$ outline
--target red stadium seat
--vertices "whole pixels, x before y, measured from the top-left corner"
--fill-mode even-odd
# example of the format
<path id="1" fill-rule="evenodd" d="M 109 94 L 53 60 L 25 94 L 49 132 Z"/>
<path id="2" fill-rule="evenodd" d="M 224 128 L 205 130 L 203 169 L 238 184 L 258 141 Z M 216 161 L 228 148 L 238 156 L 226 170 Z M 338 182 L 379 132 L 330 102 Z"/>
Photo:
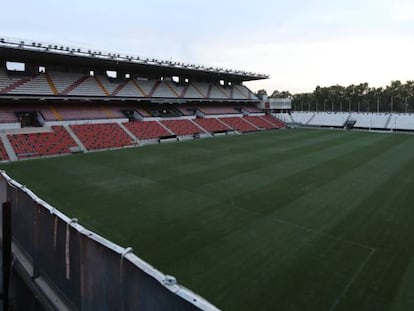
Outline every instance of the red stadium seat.
<path id="1" fill-rule="evenodd" d="M 3 144 L 1 140 L 0 141 L 0 158 L 2 161 L 9 160 L 9 157 Z"/>
<path id="2" fill-rule="evenodd" d="M 286 124 L 280 120 L 272 116 L 264 116 L 260 117 L 262 118 L 268 122 L 272 124 L 278 128 L 285 128 L 286 126 Z"/>
<path id="3" fill-rule="evenodd" d="M 232 129 L 228 126 L 219 121 L 218 119 L 214 118 L 199 118 L 195 120 L 196 123 L 206 130 L 210 132 L 215 132 L 231 130 Z"/>
<path id="4" fill-rule="evenodd" d="M 133 145 L 131 138 L 118 124 L 114 123 L 106 123 L 102 124 L 95 124 L 73 125 L 70 126 L 71 128 L 84 145 L 86 149 L 91 150 L 105 149 L 112 148 L 120 148 L 126 146 Z"/>
<path id="5" fill-rule="evenodd" d="M 198 127 L 192 122 L 190 120 L 184 119 L 186 120 L 167 120 L 161 121 L 163 125 L 164 125 L 177 135 L 180 136 L 191 135 L 199 133 L 203 133 L 204 131 Z"/>
<path id="6" fill-rule="evenodd" d="M 240 132 L 247 132 L 258 131 L 258 128 L 252 125 L 244 120 L 240 117 L 227 117 L 223 118 L 219 118 L 219 120 L 220 120 L 229 126 L 233 129 L 236 130 Z"/>
<path id="7" fill-rule="evenodd" d="M 145 140 L 146 139 L 157 139 L 162 136 L 166 136 L 171 135 L 170 133 L 157 122 L 155 121 L 133 121 L 135 122 L 131 122 L 123 123 L 124 126 L 130 131 L 139 139 Z"/>
<path id="8" fill-rule="evenodd" d="M 243 118 L 245 119 L 251 123 L 252 123 L 257 127 L 261 129 L 271 129 L 280 128 L 275 124 L 270 122 L 260 116 L 247 116 Z"/>
<path id="9" fill-rule="evenodd" d="M 8 135 L 9 140 L 18 158 L 24 158 L 65 154 L 70 154 L 71 152 L 70 147 L 77 147 L 77 145 L 63 126 L 52 126 L 52 132 L 35 133 L 25 134 L 14 134 Z"/>

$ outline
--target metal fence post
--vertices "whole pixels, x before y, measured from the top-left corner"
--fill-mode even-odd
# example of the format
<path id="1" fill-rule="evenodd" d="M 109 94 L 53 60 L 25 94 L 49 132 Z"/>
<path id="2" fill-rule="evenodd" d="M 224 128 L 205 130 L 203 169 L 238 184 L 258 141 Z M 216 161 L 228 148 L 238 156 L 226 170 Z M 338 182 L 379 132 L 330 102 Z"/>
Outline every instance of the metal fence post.
<path id="1" fill-rule="evenodd" d="M 34 222 L 33 231 L 33 252 L 32 256 L 33 262 L 33 273 L 32 278 L 33 280 L 39 277 L 38 261 L 39 245 L 39 220 L 40 206 L 37 204 L 33 202 L 34 206 L 33 211 L 34 209 L 34 215 L 33 224 Z"/>
<path id="2" fill-rule="evenodd" d="M 9 291 L 11 268 L 12 255 L 11 248 L 11 202 L 6 202 L 2 204 L 2 210 L 3 230 L 2 234 L 3 240 L 2 251 L 3 267 L 2 271 L 3 275 L 3 310 L 5 311 L 9 310 Z"/>

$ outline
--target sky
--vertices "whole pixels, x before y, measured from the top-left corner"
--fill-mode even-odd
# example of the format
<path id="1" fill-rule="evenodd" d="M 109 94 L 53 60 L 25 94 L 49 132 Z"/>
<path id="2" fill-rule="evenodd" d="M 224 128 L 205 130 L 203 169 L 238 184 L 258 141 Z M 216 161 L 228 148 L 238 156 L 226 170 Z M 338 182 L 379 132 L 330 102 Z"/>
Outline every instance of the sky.
<path id="1" fill-rule="evenodd" d="M 183 62 L 270 74 L 270 79 L 245 84 L 254 91 L 265 89 L 269 94 L 276 90 L 287 90 L 293 93 L 312 92 L 316 86 L 345 85 L 367 82 L 372 86 L 386 86 L 393 80 L 414 80 L 414 0 L 307 0 L 268 1 L 264 0 L 216 0 L 202 1 L 191 0 L 113 1 L 77 0 L 67 1 L 47 0 L 27 1 L 18 0 L 2 2 L 2 16 L 0 20 L 0 36 L 73 46 L 141 56 L 146 56 Z"/>

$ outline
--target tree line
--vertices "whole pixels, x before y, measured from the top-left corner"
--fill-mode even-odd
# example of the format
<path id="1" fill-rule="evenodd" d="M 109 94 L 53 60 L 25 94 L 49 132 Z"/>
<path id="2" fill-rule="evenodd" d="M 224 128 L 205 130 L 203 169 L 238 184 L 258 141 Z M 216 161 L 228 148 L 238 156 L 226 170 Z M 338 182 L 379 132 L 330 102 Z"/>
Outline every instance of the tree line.
<path id="1" fill-rule="evenodd" d="M 317 86 L 312 93 L 306 93 L 292 94 L 288 91 L 280 91 L 275 90 L 269 97 L 282 98 L 292 98 L 292 109 L 298 111 L 348 111 L 371 112 L 414 112 L 414 81 L 407 81 L 405 84 L 398 80 L 392 82 L 384 88 L 370 87 L 368 83 L 353 84 L 348 86 L 335 85 L 327 87 L 323 87 Z M 265 90 L 258 90 L 258 96 L 267 95 Z"/>

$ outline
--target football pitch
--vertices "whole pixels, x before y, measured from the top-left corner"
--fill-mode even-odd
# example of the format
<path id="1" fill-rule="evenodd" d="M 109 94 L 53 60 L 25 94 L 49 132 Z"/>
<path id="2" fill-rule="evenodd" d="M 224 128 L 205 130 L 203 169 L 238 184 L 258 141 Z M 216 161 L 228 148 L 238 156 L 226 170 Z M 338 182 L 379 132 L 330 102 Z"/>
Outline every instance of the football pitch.
<path id="1" fill-rule="evenodd" d="M 167 144 L 18 162 L 0 165 L 10 176 L 28 187 L 40 197 L 69 216 L 78 218 L 80 224 L 125 247 L 131 246 L 136 254 L 163 272 L 175 276 L 178 282 L 199 294 L 222 310 L 336 310 L 414 310 L 414 135 L 294 129 Z"/>

